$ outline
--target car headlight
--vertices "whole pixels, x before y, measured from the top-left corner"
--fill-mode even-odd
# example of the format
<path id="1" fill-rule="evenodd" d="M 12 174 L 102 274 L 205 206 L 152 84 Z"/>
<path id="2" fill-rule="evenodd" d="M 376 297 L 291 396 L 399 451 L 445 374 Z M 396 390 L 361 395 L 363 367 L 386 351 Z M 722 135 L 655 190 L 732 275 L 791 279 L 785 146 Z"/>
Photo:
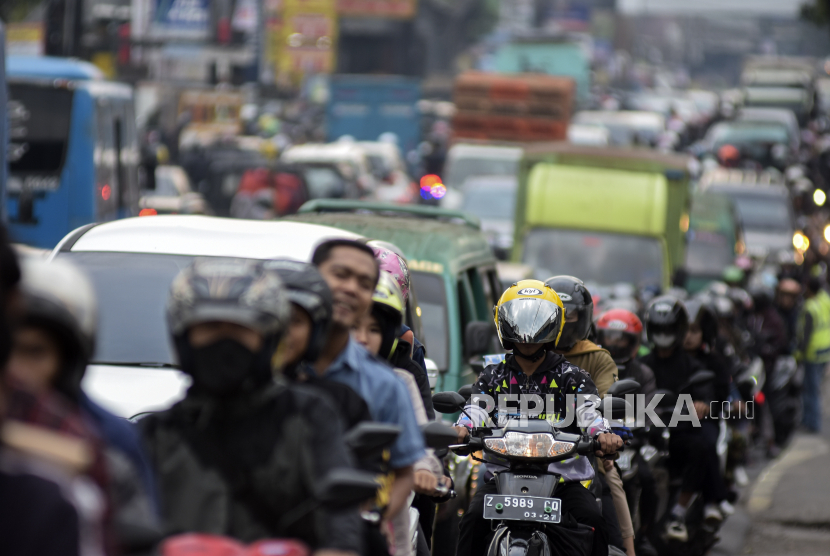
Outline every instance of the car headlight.
<path id="1" fill-rule="evenodd" d="M 536 433 L 532 434 L 516 432 L 508 432 L 501 438 L 491 438 L 485 439 L 485 447 L 494 452 L 513 457 L 540 458 L 549 458 L 567 454 L 575 448 L 575 444 L 571 442 L 557 441 L 551 433 Z"/>

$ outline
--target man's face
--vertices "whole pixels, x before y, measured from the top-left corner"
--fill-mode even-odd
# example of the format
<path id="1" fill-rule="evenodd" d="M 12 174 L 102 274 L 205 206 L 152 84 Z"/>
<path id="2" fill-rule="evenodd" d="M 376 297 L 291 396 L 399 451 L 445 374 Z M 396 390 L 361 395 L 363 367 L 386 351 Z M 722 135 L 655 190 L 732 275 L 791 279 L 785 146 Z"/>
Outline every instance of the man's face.
<path id="1" fill-rule="evenodd" d="M 292 304 L 292 313 L 290 322 L 283 342 L 286 365 L 293 365 L 299 362 L 308 349 L 312 331 L 312 323 L 308 313 L 297 305 Z"/>
<path id="2" fill-rule="evenodd" d="M 190 328 L 188 332 L 188 338 L 191 346 L 196 349 L 203 348 L 222 340 L 229 339 L 234 340 L 248 349 L 253 352 L 257 352 L 262 346 L 262 336 L 257 332 L 247 327 L 238 324 L 226 322 L 206 322 L 197 324 Z"/>
<path id="3" fill-rule="evenodd" d="M 59 346 L 50 335 L 43 330 L 32 327 L 25 327 L 18 330 L 14 335 L 12 350 L 7 369 L 8 375 L 21 384 L 36 392 L 44 392 L 51 388 L 59 372 L 61 363 L 61 354 Z"/>
<path id="4" fill-rule="evenodd" d="M 781 308 L 785 310 L 791 309 L 795 306 L 797 298 L 794 294 L 782 292 L 779 292 L 778 297 L 778 303 Z"/>
<path id="5" fill-rule="evenodd" d="M 374 258 L 360 250 L 345 245 L 333 248 L 328 259 L 320 265 L 318 269 L 332 291 L 333 299 L 333 314 L 332 321 L 336 324 L 347 329 L 352 329 L 360 318 L 368 312 L 378 277 L 378 271 Z"/>

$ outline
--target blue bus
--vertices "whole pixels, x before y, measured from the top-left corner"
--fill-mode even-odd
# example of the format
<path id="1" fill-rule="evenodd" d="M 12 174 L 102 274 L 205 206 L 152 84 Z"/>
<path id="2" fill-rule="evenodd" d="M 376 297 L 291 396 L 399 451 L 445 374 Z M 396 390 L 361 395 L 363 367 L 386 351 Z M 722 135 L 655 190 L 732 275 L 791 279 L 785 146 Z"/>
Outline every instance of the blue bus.
<path id="1" fill-rule="evenodd" d="M 139 157 L 132 88 L 127 85 L 106 81 L 99 70 L 91 64 L 73 59 L 9 56 L 6 60 L 8 91 L 9 144 L 8 153 L 9 172 L 6 191 L 9 233 L 14 241 L 42 248 L 51 248 L 70 231 L 88 223 L 112 220 L 138 214 L 139 195 L 138 168 Z"/>

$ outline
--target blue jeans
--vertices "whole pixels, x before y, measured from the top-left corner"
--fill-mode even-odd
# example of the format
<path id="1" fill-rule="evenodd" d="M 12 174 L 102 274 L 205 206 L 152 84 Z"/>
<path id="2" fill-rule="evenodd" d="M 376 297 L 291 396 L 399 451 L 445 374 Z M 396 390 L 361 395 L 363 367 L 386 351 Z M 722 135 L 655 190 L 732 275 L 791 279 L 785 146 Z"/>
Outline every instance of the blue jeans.
<path id="1" fill-rule="evenodd" d="M 802 392 L 803 408 L 803 413 L 802 424 L 811 431 L 818 432 L 821 428 L 821 385 L 826 363 L 804 363 L 805 372 Z"/>

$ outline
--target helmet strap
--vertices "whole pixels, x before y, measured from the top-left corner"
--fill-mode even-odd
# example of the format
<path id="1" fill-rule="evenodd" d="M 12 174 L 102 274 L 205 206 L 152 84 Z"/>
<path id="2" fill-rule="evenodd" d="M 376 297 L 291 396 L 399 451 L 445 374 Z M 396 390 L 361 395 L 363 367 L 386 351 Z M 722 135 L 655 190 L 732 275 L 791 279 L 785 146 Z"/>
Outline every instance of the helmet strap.
<path id="1" fill-rule="evenodd" d="M 513 352 L 514 356 L 522 358 L 532 362 L 535 362 L 541 359 L 546 354 L 547 350 L 547 345 L 543 344 L 537 351 L 531 354 L 527 355 L 523 353 L 519 350 L 514 347 Z"/>

